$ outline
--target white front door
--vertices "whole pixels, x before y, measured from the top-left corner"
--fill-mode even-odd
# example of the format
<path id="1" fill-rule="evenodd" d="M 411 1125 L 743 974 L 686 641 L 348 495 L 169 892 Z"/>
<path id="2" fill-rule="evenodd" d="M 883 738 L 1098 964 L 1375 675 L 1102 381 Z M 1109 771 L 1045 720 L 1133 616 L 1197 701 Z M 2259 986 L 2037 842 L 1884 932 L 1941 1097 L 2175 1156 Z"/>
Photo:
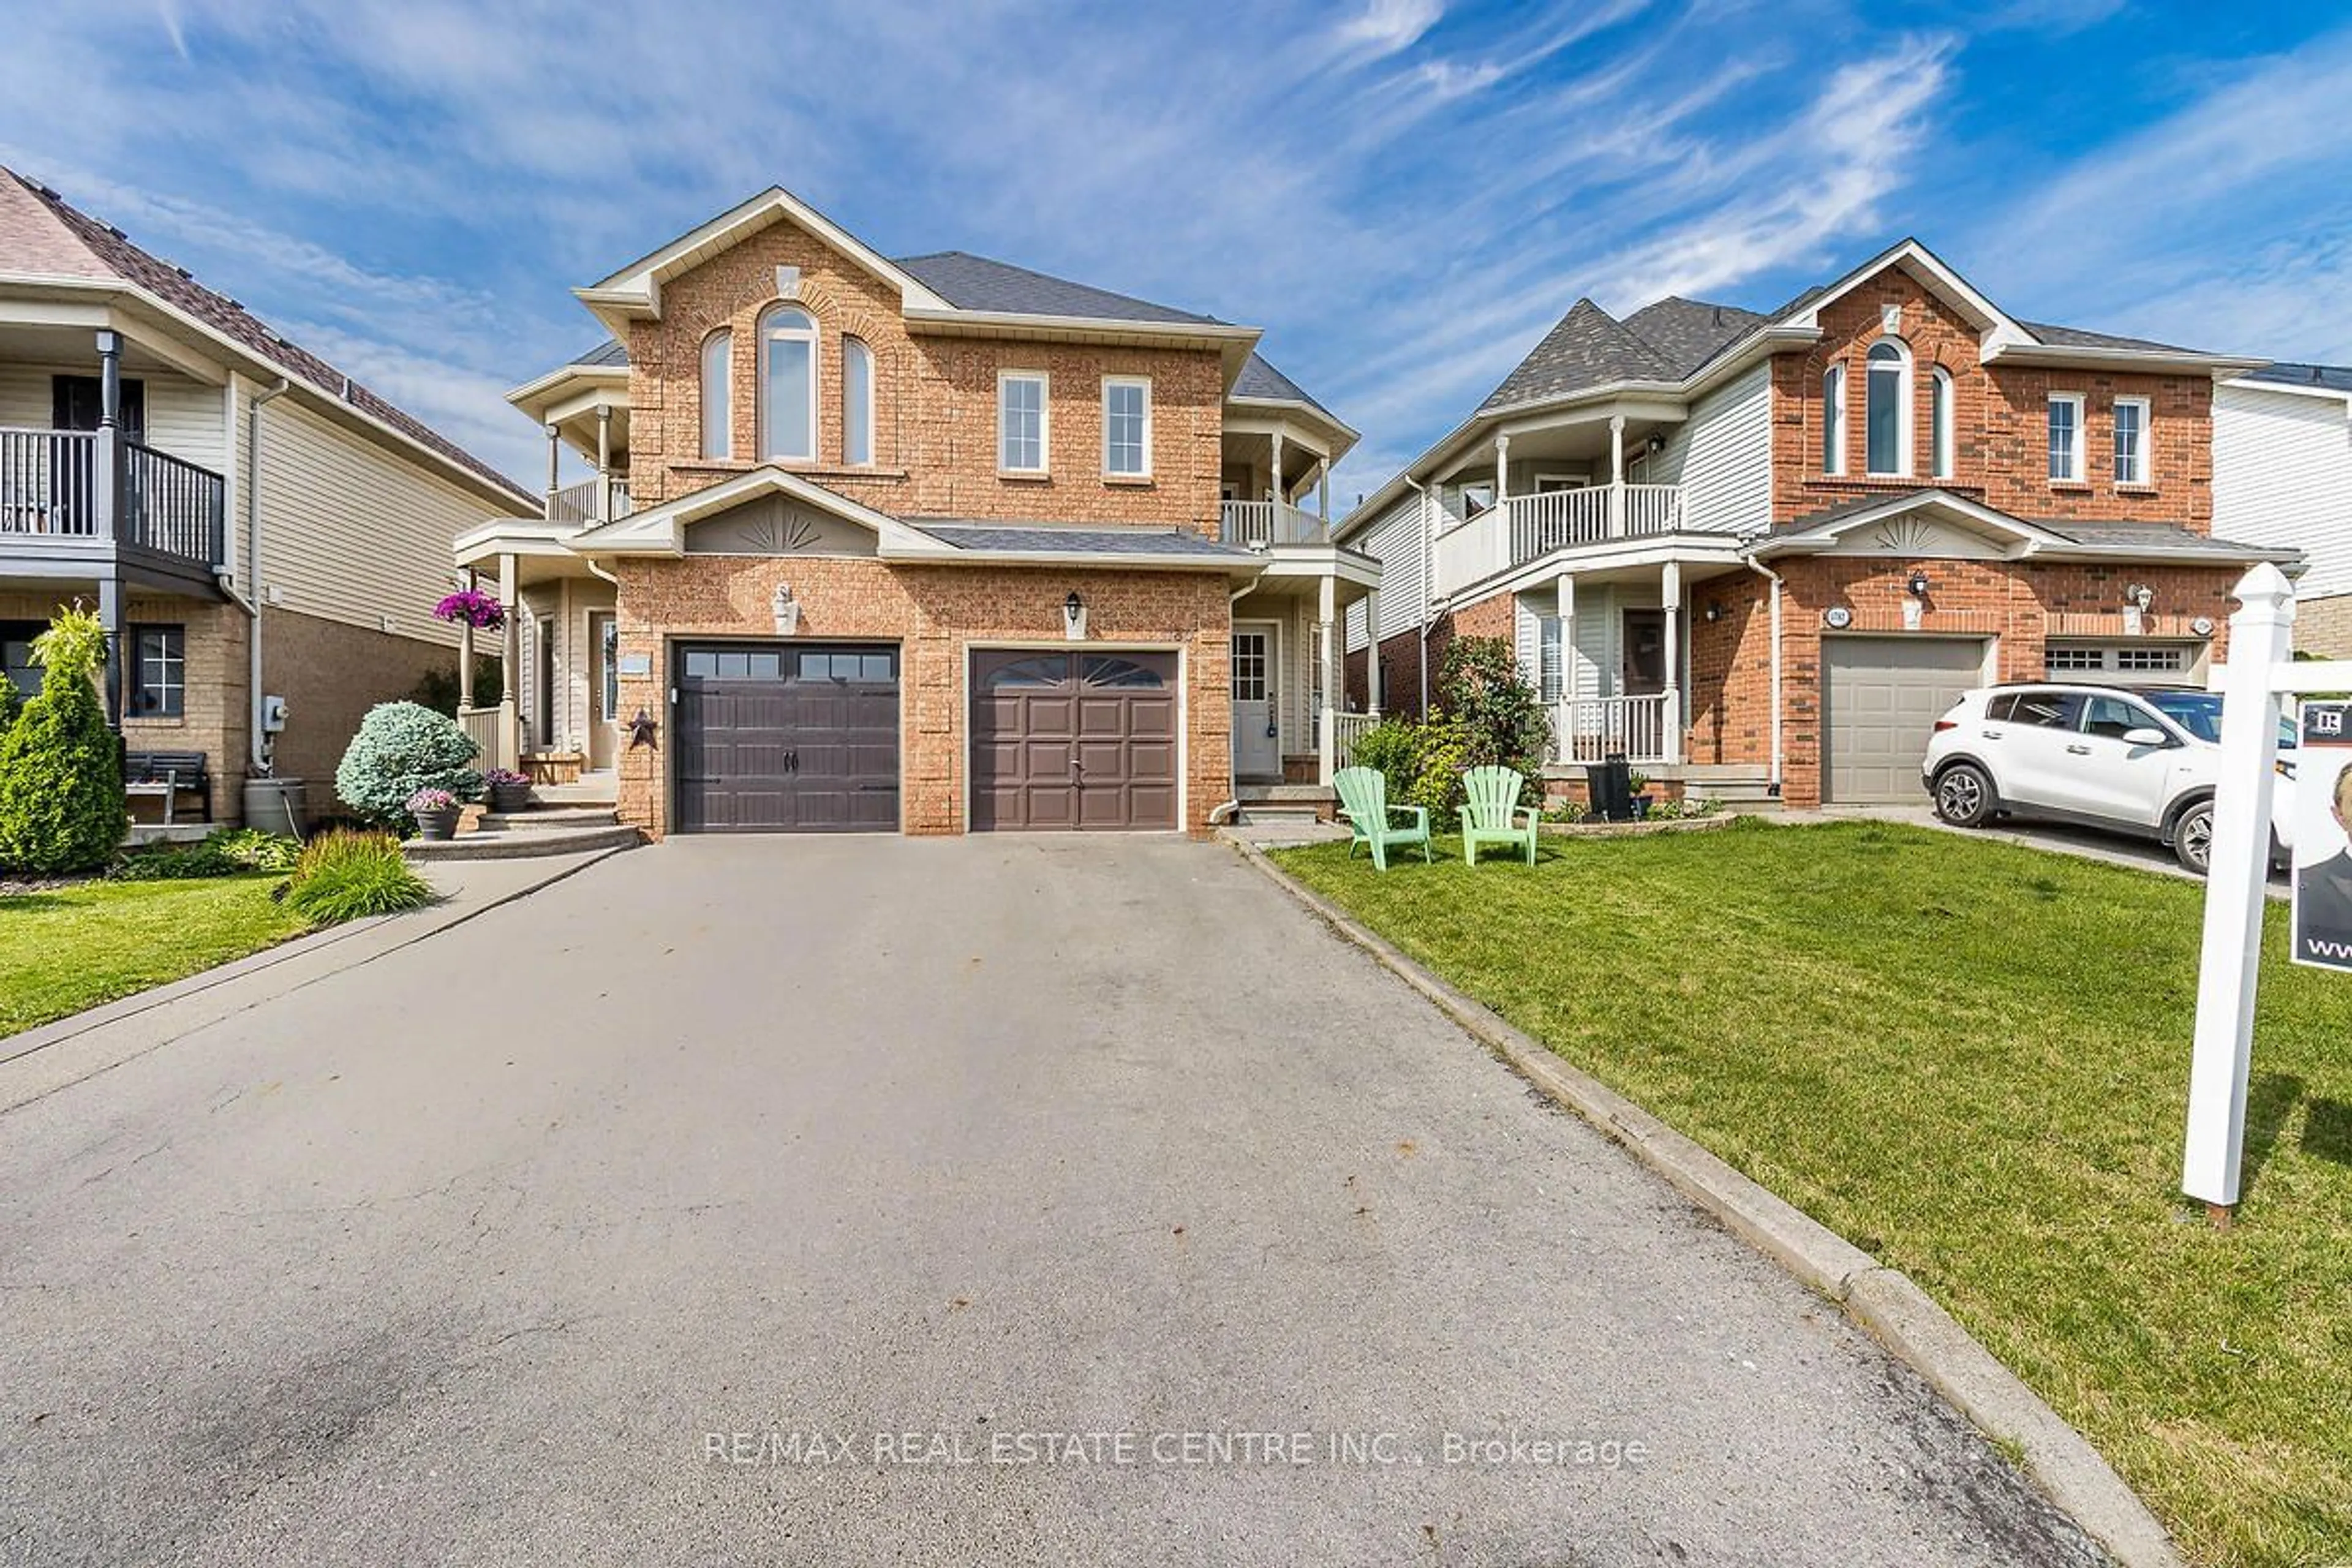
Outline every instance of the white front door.
<path id="1" fill-rule="evenodd" d="M 1274 699 L 1276 691 L 1276 629 L 1272 624 L 1236 624 L 1232 637 L 1232 683 L 1233 769 L 1235 778 L 1278 779 L 1281 775 L 1281 746 Z"/>
<path id="2" fill-rule="evenodd" d="M 591 612 L 587 617 L 590 666 L 589 719 L 585 764 L 590 771 L 607 771 L 614 765 L 618 699 L 617 625 L 614 612 Z"/>

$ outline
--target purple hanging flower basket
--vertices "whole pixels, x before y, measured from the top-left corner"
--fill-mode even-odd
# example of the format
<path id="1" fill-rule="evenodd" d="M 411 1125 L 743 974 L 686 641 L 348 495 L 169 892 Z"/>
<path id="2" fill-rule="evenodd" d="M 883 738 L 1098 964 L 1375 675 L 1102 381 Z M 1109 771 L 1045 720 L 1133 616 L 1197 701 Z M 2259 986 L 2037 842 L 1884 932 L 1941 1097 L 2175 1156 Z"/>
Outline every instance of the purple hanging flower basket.
<path id="1" fill-rule="evenodd" d="M 451 594 L 440 600 L 433 611 L 435 616 L 446 622 L 469 625 L 478 630 L 491 631 L 501 629 L 506 625 L 507 610 L 495 596 L 477 590 L 469 589 Z"/>

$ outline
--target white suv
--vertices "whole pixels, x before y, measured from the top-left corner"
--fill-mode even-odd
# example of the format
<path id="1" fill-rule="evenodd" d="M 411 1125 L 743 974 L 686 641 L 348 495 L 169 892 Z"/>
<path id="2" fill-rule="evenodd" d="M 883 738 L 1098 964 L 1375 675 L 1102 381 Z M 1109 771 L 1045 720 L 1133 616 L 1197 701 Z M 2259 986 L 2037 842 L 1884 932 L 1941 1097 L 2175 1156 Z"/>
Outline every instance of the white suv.
<path id="1" fill-rule="evenodd" d="M 1956 826 L 1975 826 L 2010 814 L 2076 822 L 2152 837 L 2172 849 L 2183 867 L 2202 875 L 2209 868 L 2221 709 L 2219 695 L 2194 689 L 2120 688 L 2051 682 L 1987 688 L 1966 693 L 1936 724 L 1921 773 L 1938 817 Z M 2272 859 L 2282 861 L 2291 845 L 2294 763 L 2283 756 L 2273 813 Z M 2294 744 L 2293 724 L 2282 721 L 2282 747 Z"/>

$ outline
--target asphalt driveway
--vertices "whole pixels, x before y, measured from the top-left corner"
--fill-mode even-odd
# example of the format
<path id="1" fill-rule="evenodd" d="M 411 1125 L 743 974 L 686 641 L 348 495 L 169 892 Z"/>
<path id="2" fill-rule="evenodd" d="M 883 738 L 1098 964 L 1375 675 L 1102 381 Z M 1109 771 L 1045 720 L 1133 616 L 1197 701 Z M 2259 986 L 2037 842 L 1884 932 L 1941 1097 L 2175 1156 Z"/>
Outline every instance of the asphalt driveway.
<path id="1" fill-rule="evenodd" d="M 460 927 L 228 1018 L 0 1114 L 0 1562 L 447 1563 L 2069 1563 L 2096 1560 L 2077 1534 L 1906 1370 L 1581 1124 L 1549 1108 L 1406 988 L 1326 931 L 1225 849 L 1163 838 L 691 839 L 619 858 Z"/>

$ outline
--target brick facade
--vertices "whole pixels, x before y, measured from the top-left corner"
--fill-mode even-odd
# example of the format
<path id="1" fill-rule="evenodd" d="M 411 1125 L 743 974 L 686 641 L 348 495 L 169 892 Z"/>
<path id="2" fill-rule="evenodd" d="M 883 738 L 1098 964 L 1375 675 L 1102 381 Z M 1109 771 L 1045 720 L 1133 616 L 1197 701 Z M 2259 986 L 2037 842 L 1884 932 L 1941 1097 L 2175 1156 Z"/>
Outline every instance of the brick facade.
<path id="1" fill-rule="evenodd" d="M 1503 593 L 1436 616 L 1428 629 L 1426 666 L 1431 687 L 1430 702 L 1434 707 L 1436 688 L 1446 650 L 1458 637 L 1515 637 L 1514 595 Z M 1381 710 L 1388 713 L 1418 717 L 1423 711 L 1421 630 L 1412 627 L 1391 635 L 1381 642 L 1382 684 Z M 1359 649 L 1347 655 L 1345 671 L 1347 697 L 1350 703 L 1360 708 L 1369 701 L 1366 650 Z"/>
<path id="2" fill-rule="evenodd" d="M 648 674 L 620 677 L 620 712 L 654 714 L 662 723 L 662 745 L 623 751 L 618 766 L 621 816 L 659 838 L 670 826 L 668 658 L 675 640 L 715 637 L 773 640 L 772 596 L 778 584 L 788 581 L 803 610 L 796 642 L 858 640 L 895 643 L 901 648 L 901 826 L 910 834 L 952 834 L 964 830 L 969 777 L 969 652 L 975 644 L 1024 643 L 1065 649 L 1062 600 L 1075 588 L 1087 604 L 1087 647 L 1149 647 L 1179 650 L 1183 672 L 1181 826 L 1196 835 L 1207 832 L 1209 814 L 1231 795 L 1230 618 L 1227 583 L 1222 574 L 902 565 L 865 559 L 711 556 L 618 562 L 620 654 L 646 658 Z"/>
<path id="3" fill-rule="evenodd" d="M 1224 377 L 1218 350 L 1109 346 L 913 333 L 906 328 L 898 289 L 789 222 L 778 222 L 663 286 L 661 319 L 635 324 L 629 335 L 632 500 L 641 510 L 758 468 L 758 321 L 779 300 L 777 268 L 800 268 L 794 302 L 814 320 L 819 336 L 816 458 L 781 465 L 866 504 L 900 517 L 1025 520 L 1216 531 Z M 1002 476 L 997 466 L 997 379 L 1002 370 L 1044 371 L 1049 378 L 1047 473 L 1044 478 Z M 1107 374 L 1150 377 L 1151 476 L 1145 480 L 1107 479 L 1103 472 L 1100 384 Z M 854 335 L 875 355 L 873 463 L 854 468 L 843 462 L 842 342 Z M 701 356 L 706 339 L 721 326 L 731 331 L 731 459 L 716 463 L 701 458 Z"/>
<path id="4" fill-rule="evenodd" d="M 1807 351 L 1780 353 L 1771 361 L 1772 516 L 1784 523 L 1854 499 L 1937 485 L 2024 519 L 2173 523 L 2200 533 L 2211 531 L 2211 381 L 2202 374 L 2156 374 L 1981 364 L 1977 330 L 1906 273 L 1892 266 L 1821 310 L 1822 340 Z M 1910 475 L 1895 479 L 1865 476 L 1866 354 L 1885 333 L 1882 311 L 1891 305 L 1901 311 L 1901 337 L 1912 351 L 1914 383 Z M 2052 393 L 2076 393 L 2084 396 L 2084 481 L 2053 483 L 2047 470 L 2047 401 Z M 2150 400 L 2149 484 L 2121 488 L 2115 482 L 2114 406 L 2118 396 Z M 1937 364 L 1950 373 L 1954 395 L 1954 473 L 1934 479 L 1929 377 Z M 1823 472 L 1824 374 L 1832 363 L 1845 367 L 1844 472 Z"/>
<path id="5" fill-rule="evenodd" d="M 2193 639 L 2196 618 L 2213 620 L 2210 657 L 2222 658 L 2237 569 L 1907 560 L 1874 555 L 1806 557 L 1775 564 L 1783 580 L 1781 657 L 1783 799 L 1791 807 L 1811 808 L 1822 801 L 1822 673 L 1825 611 L 1841 605 L 1853 613 L 1849 635 L 1994 637 L 1998 679 L 2041 679 L 2051 637 L 2119 639 L 2128 635 L 2119 604 L 2127 584 L 2145 584 L 2156 593 L 2156 607 L 2140 635 L 2156 638 Z M 1691 763 L 1770 764 L 1770 644 L 1768 587 L 1760 576 L 1714 596 L 1724 611 L 1713 624 L 1699 616 L 1691 626 L 1691 721 L 1685 755 Z M 1903 606 L 1913 571 L 1927 570 L 1933 584 L 1916 631 L 1906 628 Z"/>
<path id="6" fill-rule="evenodd" d="M 2352 658 L 2352 595 L 2339 595 L 2298 602 L 2294 642 L 2297 651 L 2331 658 Z"/>

